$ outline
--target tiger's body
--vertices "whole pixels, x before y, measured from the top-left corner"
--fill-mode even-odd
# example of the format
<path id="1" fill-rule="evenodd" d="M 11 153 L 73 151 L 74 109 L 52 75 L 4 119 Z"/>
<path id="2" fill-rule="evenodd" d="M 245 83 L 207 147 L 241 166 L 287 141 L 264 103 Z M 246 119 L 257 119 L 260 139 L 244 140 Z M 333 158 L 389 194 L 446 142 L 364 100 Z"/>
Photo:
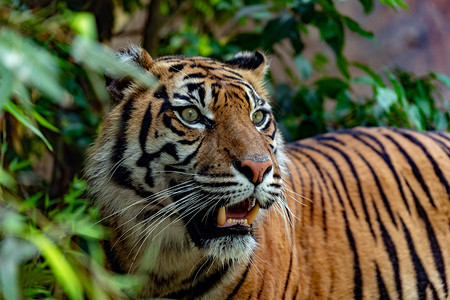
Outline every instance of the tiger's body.
<path id="1" fill-rule="evenodd" d="M 261 53 L 240 53 L 225 64 L 204 58 L 167 57 L 153 60 L 141 49 L 133 48 L 121 54 L 122 58 L 138 65 L 158 78 L 158 86 L 146 88 L 126 79 L 112 81 L 108 89 L 116 105 L 106 117 L 103 128 L 90 154 L 86 171 L 93 201 L 98 206 L 106 224 L 112 228 L 112 237 L 105 247 L 111 268 L 117 272 L 146 274 L 147 282 L 135 297 L 229 299 L 449 299 L 450 263 L 450 133 L 421 133 L 400 129 L 378 128 L 360 128 L 324 135 L 285 145 L 274 121 L 262 82 L 267 62 Z"/>

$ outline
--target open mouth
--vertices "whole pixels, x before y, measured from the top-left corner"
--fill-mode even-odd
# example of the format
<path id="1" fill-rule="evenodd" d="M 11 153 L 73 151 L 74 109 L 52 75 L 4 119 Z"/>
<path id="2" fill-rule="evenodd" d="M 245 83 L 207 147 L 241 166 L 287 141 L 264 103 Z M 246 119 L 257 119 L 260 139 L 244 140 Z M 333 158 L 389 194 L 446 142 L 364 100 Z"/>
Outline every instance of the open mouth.
<path id="1" fill-rule="evenodd" d="M 250 198 L 231 206 L 227 207 L 223 206 L 219 208 L 217 215 L 217 225 L 221 228 L 225 228 L 240 225 L 245 227 L 249 227 L 253 223 L 256 218 L 259 211 L 260 207 L 259 203 L 257 203 L 255 198 Z"/>
<path id="2" fill-rule="evenodd" d="M 227 206 L 223 206 L 210 215 L 205 215 L 205 213 L 199 212 L 192 217 L 186 220 L 186 226 L 193 240 L 196 245 L 202 247 L 208 240 L 226 236 L 251 235 L 253 231 L 252 224 L 256 218 L 260 209 L 260 204 L 252 197 L 244 200 L 236 204 Z"/>

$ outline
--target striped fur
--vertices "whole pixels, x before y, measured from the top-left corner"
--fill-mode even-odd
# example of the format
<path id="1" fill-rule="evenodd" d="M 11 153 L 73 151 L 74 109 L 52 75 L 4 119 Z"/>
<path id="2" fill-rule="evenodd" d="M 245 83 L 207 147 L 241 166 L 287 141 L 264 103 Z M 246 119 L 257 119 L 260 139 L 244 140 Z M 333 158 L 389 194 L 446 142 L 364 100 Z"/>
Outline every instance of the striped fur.
<path id="1" fill-rule="evenodd" d="M 224 64 L 205 58 L 166 57 L 154 60 L 142 49 L 132 48 L 120 54 L 124 61 L 136 64 L 159 78 L 158 86 L 148 89 L 129 79 L 112 80 L 108 87 L 115 105 L 104 121 L 104 125 L 88 158 L 86 173 L 93 202 L 99 207 L 104 223 L 112 228 L 112 237 L 104 244 L 111 269 L 118 272 L 144 274 L 147 279 L 142 289 L 130 297 L 153 297 L 223 299 L 450 299 L 450 134 L 433 132 L 420 133 L 403 129 L 381 128 L 360 128 L 328 134 L 285 145 L 274 121 L 262 82 L 268 60 L 260 53 L 240 53 Z M 262 207 L 254 223 L 236 233 L 220 227 L 215 220 L 219 207 L 247 203 L 250 198 Z M 250 160 L 256 163 L 270 161 L 270 166 L 256 183 L 241 162 Z M 193 107 L 200 117 L 191 123 L 184 118 L 183 109 Z M 253 113 L 260 110 L 265 113 L 262 122 L 252 122 Z"/>

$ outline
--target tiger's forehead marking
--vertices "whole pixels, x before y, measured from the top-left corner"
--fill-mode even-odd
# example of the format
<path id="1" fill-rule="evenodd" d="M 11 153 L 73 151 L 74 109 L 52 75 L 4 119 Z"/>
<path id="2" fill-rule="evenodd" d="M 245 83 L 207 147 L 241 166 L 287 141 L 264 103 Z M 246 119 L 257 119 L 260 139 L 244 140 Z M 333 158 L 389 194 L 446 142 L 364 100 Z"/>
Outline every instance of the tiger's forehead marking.
<path id="1" fill-rule="evenodd" d="M 208 58 L 188 57 L 181 59 L 178 57 L 166 57 L 156 60 L 163 63 L 169 72 L 169 78 L 175 80 L 173 83 L 173 91 L 172 104 L 175 106 L 185 106 L 192 105 L 198 107 L 202 114 L 211 119 L 215 118 L 212 111 L 223 107 L 233 105 L 237 105 L 249 111 L 259 107 L 263 107 L 270 109 L 268 103 L 258 95 L 254 88 L 237 72 L 224 63 L 218 62 Z"/>

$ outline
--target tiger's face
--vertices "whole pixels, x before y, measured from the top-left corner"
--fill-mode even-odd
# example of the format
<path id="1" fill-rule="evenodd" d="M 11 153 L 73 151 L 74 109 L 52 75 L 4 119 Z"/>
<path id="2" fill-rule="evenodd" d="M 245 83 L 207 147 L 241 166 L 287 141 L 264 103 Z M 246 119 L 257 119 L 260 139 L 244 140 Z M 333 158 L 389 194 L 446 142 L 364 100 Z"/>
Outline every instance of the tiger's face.
<path id="1" fill-rule="evenodd" d="M 113 80 L 108 87 L 113 99 L 117 104 L 105 119 L 104 127 L 91 152 L 87 174 L 96 201 L 105 217 L 114 220 L 110 224 L 117 229 L 118 243 L 129 243 L 128 251 L 138 252 L 149 243 L 158 240 L 160 245 L 185 249 L 195 249 L 206 256 L 223 262 L 248 257 L 257 245 L 254 235 L 254 226 L 261 222 L 266 211 L 273 205 L 280 207 L 285 203 L 282 193 L 281 171 L 284 165 L 283 144 L 261 81 L 268 63 L 262 53 L 240 53 L 224 64 L 204 57 L 166 57 L 154 60 L 142 49 L 132 48 L 120 54 L 123 59 L 136 64 L 158 78 L 158 84 L 152 88 L 143 88 L 136 82 L 124 80 Z"/>

